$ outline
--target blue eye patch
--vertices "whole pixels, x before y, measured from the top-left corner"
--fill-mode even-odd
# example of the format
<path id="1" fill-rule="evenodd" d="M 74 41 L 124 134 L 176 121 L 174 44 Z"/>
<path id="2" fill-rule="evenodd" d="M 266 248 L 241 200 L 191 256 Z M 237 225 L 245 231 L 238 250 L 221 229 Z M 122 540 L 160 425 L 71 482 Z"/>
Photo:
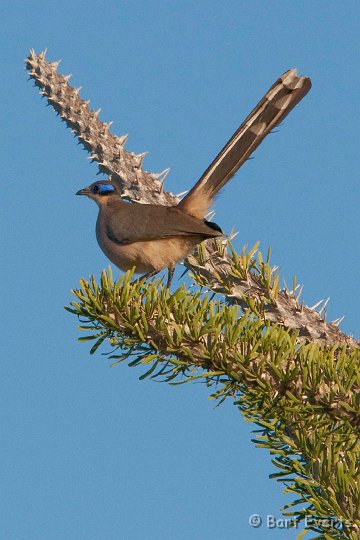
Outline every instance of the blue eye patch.
<path id="1" fill-rule="evenodd" d="M 96 193 L 101 195 L 103 194 L 107 194 L 115 191 L 115 189 L 114 185 L 110 184 L 106 184 L 98 183 L 93 186 L 93 193 Z"/>

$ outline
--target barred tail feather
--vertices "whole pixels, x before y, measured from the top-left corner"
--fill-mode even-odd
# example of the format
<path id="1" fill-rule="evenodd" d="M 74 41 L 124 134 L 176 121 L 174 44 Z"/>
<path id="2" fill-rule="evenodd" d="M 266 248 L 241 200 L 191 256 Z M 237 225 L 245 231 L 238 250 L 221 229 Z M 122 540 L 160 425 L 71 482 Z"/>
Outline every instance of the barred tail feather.
<path id="1" fill-rule="evenodd" d="M 280 123 L 287 115 L 308 92 L 311 87 L 311 80 L 306 77 L 298 77 L 295 69 L 290 69 L 283 74 L 273 85 L 241 125 L 203 174 L 196 184 L 178 205 L 182 210 L 198 218 L 203 218 L 208 211 L 216 194 L 232 177 L 274 127 Z"/>

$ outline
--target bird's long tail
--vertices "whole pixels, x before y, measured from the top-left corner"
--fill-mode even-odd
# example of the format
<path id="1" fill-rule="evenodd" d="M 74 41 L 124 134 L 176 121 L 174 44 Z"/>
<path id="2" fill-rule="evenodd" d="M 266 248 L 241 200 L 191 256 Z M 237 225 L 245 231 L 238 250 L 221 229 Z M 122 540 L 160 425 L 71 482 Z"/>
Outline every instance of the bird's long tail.
<path id="1" fill-rule="evenodd" d="M 295 69 L 289 69 L 272 86 L 223 148 L 190 191 L 181 201 L 178 206 L 187 213 L 202 219 L 208 211 L 216 194 L 232 177 L 274 127 L 280 123 L 287 115 L 308 92 L 311 87 L 311 80 L 306 77 L 298 77 Z"/>

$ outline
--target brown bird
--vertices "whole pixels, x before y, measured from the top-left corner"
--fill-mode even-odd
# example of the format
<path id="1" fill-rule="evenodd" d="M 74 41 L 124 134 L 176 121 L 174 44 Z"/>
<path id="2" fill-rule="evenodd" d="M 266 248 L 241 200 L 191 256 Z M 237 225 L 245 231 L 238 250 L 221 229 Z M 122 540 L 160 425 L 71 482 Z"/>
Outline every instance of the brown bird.
<path id="1" fill-rule="evenodd" d="M 105 254 L 116 266 L 125 272 L 135 266 L 135 272 L 149 277 L 166 268 L 169 272 L 167 285 L 169 288 L 176 264 L 190 254 L 198 244 L 207 239 L 224 235 L 219 226 L 205 219 L 215 196 L 233 176 L 271 130 L 281 122 L 311 88 L 310 78 L 297 76 L 296 70 L 292 69 L 286 72 L 277 80 L 242 124 L 186 196 L 175 206 L 167 206 L 147 204 L 132 204 L 123 201 L 119 195 L 114 184 L 105 180 L 96 182 L 77 192 L 77 195 L 86 195 L 98 204 L 99 210 L 96 227 L 96 234 L 99 245 Z"/>

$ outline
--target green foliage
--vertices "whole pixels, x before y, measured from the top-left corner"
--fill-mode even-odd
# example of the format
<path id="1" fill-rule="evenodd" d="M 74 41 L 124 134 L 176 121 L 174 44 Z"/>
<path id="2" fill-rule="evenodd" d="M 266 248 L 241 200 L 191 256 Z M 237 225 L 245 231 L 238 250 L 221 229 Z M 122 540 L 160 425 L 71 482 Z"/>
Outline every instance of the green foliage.
<path id="1" fill-rule="evenodd" d="M 92 276 L 90 281 L 80 280 L 81 289 L 72 291 L 76 298 L 67 309 L 81 320 L 80 329 L 89 332 L 81 341 L 95 340 L 91 354 L 107 339 L 113 350 L 108 355 L 114 364 L 127 361 L 129 366 L 144 366 L 145 370 L 141 376 L 177 384 L 200 379 L 212 389 L 211 397 L 221 402 L 227 398 L 232 398 L 247 420 L 257 424 L 256 446 L 269 449 L 278 472 L 270 475 L 285 485 L 285 491 L 294 494 L 295 500 L 282 510 L 296 522 L 304 519 L 306 528 L 319 534 L 315 538 L 352 539 L 358 538 L 360 526 L 359 459 L 359 394 L 360 382 L 359 363 L 360 353 L 358 348 L 351 349 L 342 344 L 335 344 L 330 347 L 322 343 L 301 341 L 297 333 L 265 318 L 261 306 L 269 302 L 244 300 L 241 307 L 228 305 L 198 291 L 190 294 L 183 285 L 171 294 L 160 281 L 131 281 L 133 273 L 127 273 L 115 284 L 110 270 L 102 272 L 99 285 Z M 260 258 L 261 276 L 269 298 L 277 295 L 278 280 L 265 262 Z M 254 250 L 243 261 L 243 267 L 254 268 Z M 234 273 L 240 256 L 233 252 Z"/>

